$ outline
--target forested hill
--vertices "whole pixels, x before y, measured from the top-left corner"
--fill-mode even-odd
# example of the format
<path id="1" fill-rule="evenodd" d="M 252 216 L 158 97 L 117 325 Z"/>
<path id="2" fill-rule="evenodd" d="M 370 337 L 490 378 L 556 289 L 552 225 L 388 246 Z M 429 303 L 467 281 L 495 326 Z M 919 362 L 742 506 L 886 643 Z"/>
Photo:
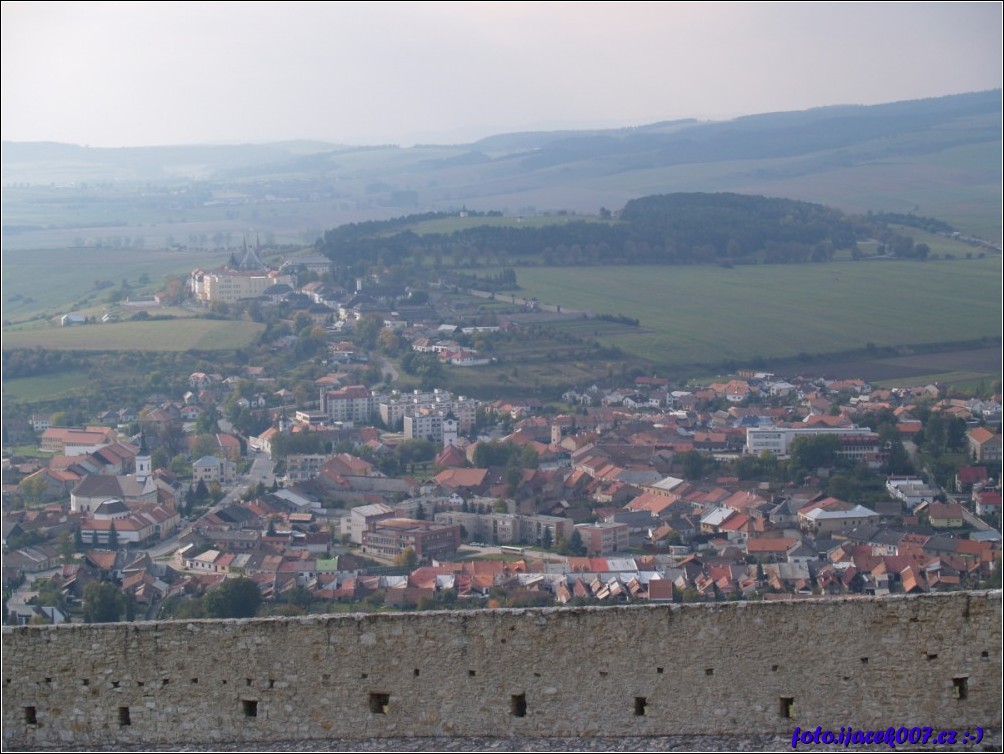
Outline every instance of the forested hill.
<path id="1" fill-rule="evenodd" d="M 484 216 L 484 223 L 451 231 L 420 234 L 424 222 L 449 218 L 446 214 L 430 213 L 387 221 L 350 224 L 326 232 L 318 247 L 336 264 L 344 266 L 372 263 L 395 264 L 448 257 L 456 264 L 481 260 L 500 263 L 575 264 L 644 264 L 786 262 L 826 261 L 836 250 L 853 248 L 859 236 L 872 236 L 877 229 L 864 218 L 848 216 L 834 209 L 802 201 L 727 193 L 678 193 L 645 197 L 629 201 L 616 218 L 574 220 L 535 227 L 516 227 L 496 216 Z"/>

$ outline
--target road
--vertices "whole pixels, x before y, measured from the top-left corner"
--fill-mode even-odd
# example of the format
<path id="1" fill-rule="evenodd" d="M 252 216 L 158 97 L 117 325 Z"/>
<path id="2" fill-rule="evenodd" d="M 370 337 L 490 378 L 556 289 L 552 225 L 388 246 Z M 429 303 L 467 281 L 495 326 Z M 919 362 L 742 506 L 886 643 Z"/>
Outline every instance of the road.
<path id="1" fill-rule="evenodd" d="M 239 502 L 249 487 L 254 486 L 261 482 L 267 487 L 271 486 L 275 480 L 274 473 L 274 465 L 270 458 L 264 453 L 253 453 L 252 458 L 252 463 L 247 474 L 241 476 L 236 483 L 227 487 L 225 495 L 220 501 L 209 508 L 207 513 L 213 513 L 229 505 Z M 180 547 L 180 537 L 184 535 L 190 527 L 184 523 L 180 531 L 172 537 L 144 550 L 155 560 L 168 559 Z"/>

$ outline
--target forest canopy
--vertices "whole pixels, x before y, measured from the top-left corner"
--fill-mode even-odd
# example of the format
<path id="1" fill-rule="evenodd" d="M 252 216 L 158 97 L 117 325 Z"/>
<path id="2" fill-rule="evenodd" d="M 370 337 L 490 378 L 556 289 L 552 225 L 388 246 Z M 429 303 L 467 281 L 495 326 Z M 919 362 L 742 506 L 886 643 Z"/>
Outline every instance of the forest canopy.
<path id="1" fill-rule="evenodd" d="M 350 224 L 326 232 L 317 246 L 337 265 L 347 267 L 363 264 L 444 263 L 458 266 L 492 262 L 555 265 L 607 264 L 778 263 L 827 261 L 840 249 L 855 249 L 859 239 L 881 236 L 888 240 L 889 229 L 880 218 L 849 216 L 835 209 L 803 201 L 728 193 L 675 193 L 633 199 L 610 221 L 578 220 L 532 227 L 488 223 L 451 232 L 419 235 L 414 229 L 422 221 L 449 217 L 442 213 L 429 213 L 386 221 Z"/>

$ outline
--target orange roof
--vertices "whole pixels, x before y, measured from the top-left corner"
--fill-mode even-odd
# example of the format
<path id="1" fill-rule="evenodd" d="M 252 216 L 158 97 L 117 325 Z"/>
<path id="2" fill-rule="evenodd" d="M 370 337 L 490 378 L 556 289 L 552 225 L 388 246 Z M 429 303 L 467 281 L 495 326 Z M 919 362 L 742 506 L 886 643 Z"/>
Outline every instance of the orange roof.
<path id="1" fill-rule="evenodd" d="M 757 553 L 778 552 L 785 551 L 797 542 L 796 538 L 788 537 L 776 537 L 774 538 L 754 538 L 747 540 L 746 546 L 749 553 Z"/>
<path id="2" fill-rule="evenodd" d="M 627 510 L 638 511 L 647 510 L 656 515 L 658 515 L 667 508 L 677 501 L 678 497 L 674 495 L 667 495 L 650 492 L 644 492 L 630 501 L 625 507 Z"/>
<path id="3" fill-rule="evenodd" d="M 968 434 L 971 439 L 981 445 L 995 437 L 996 435 L 984 427 L 977 427 L 969 430 Z"/>
<path id="4" fill-rule="evenodd" d="M 434 477 L 434 481 L 438 484 L 451 488 L 468 487 L 475 487 L 483 484 L 488 473 L 488 469 L 476 469 L 478 468 L 466 469 L 457 468 L 455 469 L 447 469 L 441 472 Z"/>

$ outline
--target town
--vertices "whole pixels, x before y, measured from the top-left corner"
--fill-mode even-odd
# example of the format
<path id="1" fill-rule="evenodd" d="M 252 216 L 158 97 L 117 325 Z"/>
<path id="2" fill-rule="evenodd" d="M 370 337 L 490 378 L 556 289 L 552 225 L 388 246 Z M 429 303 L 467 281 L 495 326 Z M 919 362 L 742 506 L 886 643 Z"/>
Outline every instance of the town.
<path id="1" fill-rule="evenodd" d="M 449 608 L 788 599 L 915 593 L 1001 586 L 1001 383 L 964 395 L 938 385 L 877 386 L 860 379 L 742 369 L 711 383 L 613 370 L 602 384 L 570 385 L 550 400 L 520 381 L 516 364 L 504 398 L 472 397 L 447 388 L 447 375 L 496 363 L 501 346 L 552 320 L 592 318 L 530 299 L 435 283 L 418 290 L 367 276 L 345 286 L 332 279 L 327 257 L 294 257 L 278 268 L 262 262 L 260 243 L 246 241 L 223 267 L 194 269 L 186 286 L 170 285 L 142 315 L 150 318 L 168 298 L 198 311 L 267 323 L 257 351 L 222 368 L 171 373 L 159 364 L 158 388 L 116 406 L 4 417 L 4 548 L 5 622 L 23 624 Z M 65 327 L 104 327 L 66 319 Z M 291 379 L 284 368 L 307 365 Z"/>

